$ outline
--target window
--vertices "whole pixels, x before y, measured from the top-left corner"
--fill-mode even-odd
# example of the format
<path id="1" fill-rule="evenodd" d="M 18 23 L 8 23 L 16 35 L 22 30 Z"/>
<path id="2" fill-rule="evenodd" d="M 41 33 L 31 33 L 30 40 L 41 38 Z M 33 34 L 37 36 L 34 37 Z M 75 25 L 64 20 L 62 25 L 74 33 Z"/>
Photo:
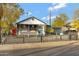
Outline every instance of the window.
<path id="1" fill-rule="evenodd" d="M 37 26 L 35 25 L 30 25 L 29 28 L 30 26 L 30 30 L 36 30 Z"/>

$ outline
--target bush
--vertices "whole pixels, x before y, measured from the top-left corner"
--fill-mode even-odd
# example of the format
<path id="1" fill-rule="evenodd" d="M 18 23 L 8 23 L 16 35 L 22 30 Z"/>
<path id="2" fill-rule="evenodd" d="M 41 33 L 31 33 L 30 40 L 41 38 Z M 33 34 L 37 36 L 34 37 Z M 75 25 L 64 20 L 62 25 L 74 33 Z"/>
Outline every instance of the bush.
<path id="1" fill-rule="evenodd" d="M 54 31 L 55 30 L 51 28 L 47 28 L 46 32 L 49 33 L 53 33 Z"/>

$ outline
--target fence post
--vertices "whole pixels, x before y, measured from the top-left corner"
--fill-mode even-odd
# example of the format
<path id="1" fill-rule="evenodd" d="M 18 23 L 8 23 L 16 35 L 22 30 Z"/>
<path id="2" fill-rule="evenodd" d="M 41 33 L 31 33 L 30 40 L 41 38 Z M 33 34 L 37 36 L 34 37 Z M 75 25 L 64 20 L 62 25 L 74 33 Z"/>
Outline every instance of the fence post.
<path id="1" fill-rule="evenodd" d="M 43 39 L 42 36 L 42 35 L 40 36 L 41 38 L 41 44 Z"/>
<path id="2" fill-rule="evenodd" d="M 25 43 L 25 36 L 23 36 L 23 43 Z"/>

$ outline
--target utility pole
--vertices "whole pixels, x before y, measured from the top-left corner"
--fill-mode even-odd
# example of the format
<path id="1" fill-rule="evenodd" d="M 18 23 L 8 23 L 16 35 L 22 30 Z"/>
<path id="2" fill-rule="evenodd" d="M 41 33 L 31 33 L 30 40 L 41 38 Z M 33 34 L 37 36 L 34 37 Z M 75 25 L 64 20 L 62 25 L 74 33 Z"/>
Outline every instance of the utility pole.
<path id="1" fill-rule="evenodd" d="M 50 27 L 52 27 L 51 24 L 51 11 L 50 9 L 49 16 Z"/>

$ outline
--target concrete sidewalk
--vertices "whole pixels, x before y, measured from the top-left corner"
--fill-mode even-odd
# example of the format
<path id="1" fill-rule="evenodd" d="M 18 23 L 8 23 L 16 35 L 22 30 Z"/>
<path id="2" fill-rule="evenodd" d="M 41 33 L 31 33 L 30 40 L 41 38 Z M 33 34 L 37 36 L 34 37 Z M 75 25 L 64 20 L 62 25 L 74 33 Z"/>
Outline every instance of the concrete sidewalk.
<path id="1" fill-rule="evenodd" d="M 8 44 L 0 45 L 0 51 L 9 51 L 22 49 L 28 49 L 35 48 L 39 48 L 52 47 L 60 46 L 72 43 L 79 41 L 79 40 L 73 40 L 71 41 L 59 41 L 49 42 L 37 43 L 30 43 L 18 44 Z"/>

